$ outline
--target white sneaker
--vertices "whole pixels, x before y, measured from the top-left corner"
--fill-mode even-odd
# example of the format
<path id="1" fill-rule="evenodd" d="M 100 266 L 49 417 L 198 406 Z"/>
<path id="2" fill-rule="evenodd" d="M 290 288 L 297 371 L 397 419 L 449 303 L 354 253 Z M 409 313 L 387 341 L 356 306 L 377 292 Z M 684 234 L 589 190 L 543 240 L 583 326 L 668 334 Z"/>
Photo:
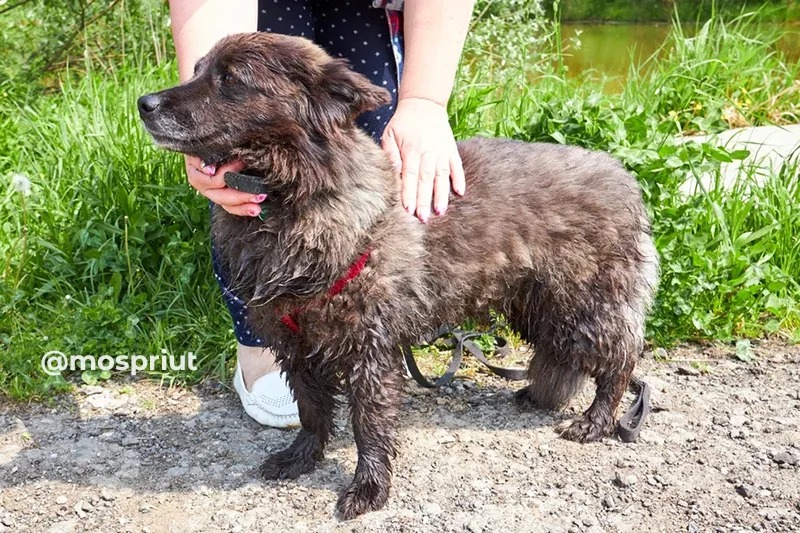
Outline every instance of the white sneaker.
<path id="1" fill-rule="evenodd" d="M 284 377 L 282 377 L 280 371 L 271 372 L 256 379 L 252 386 L 252 390 L 248 391 L 245 386 L 240 365 L 237 362 L 234 378 L 234 387 L 240 397 L 245 412 L 259 424 L 279 428 L 294 428 L 300 426 L 298 407 L 293 395 Z"/>

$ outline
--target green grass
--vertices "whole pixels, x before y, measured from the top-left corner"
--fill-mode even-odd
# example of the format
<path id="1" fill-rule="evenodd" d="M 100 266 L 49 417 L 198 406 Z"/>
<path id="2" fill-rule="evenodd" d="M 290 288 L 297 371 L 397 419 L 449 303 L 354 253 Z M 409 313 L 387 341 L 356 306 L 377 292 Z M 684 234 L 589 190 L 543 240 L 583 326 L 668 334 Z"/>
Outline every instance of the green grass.
<path id="1" fill-rule="evenodd" d="M 746 10 L 764 10 L 768 20 L 775 21 L 797 20 L 800 16 L 800 7 L 796 3 L 783 0 L 700 0 L 669 2 L 661 0 L 561 0 L 564 21 L 604 21 L 627 22 L 669 21 L 675 9 L 684 20 L 706 19 L 716 13 L 721 13 L 728 16 L 735 16 Z M 545 2 L 546 7 L 550 7 L 550 2 Z"/>
<path id="2" fill-rule="evenodd" d="M 199 372 L 176 376 L 158 374 L 154 377 L 192 381 L 211 375 L 223 378 L 234 346 L 230 323 L 211 273 L 208 239 L 208 204 L 186 184 L 179 157 L 153 149 L 136 116 L 135 100 L 141 94 L 176 82 L 175 64 L 163 55 L 169 40 L 162 6 L 155 2 L 140 26 L 128 27 L 128 18 L 112 13 L 97 33 L 127 31 L 127 53 L 104 55 L 98 43 L 109 42 L 102 35 L 84 39 L 84 53 L 63 64 L 27 70 L 27 83 L 0 78 L 0 273 L 0 392 L 17 399 L 44 398 L 71 385 L 65 378 L 47 376 L 38 368 L 41 354 L 54 349 L 70 354 L 138 354 L 195 352 L 200 358 Z M 527 140 L 576 144 L 612 152 L 640 179 L 654 223 L 655 238 L 662 257 L 662 284 L 649 328 L 650 341 L 664 345 L 688 339 L 730 339 L 775 335 L 800 341 L 800 243 L 800 189 L 797 160 L 756 188 L 747 172 L 727 191 L 717 179 L 704 193 L 687 198 L 680 184 L 704 174 L 718 177 L 721 163 L 744 154 L 731 154 L 711 144 L 685 143 L 678 137 L 686 132 L 718 132 L 734 124 L 798 123 L 797 66 L 787 64 L 772 48 L 772 36 L 762 34 L 748 17 L 726 23 L 716 20 L 688 39 L 677 24 L 659 58 L 632 70 L 622 93 L 606 93 L 600 76 L 564 77 L 556 29 L 543 18 L 536 3 L 519 0 L 505 5 L 514 16 L 492 7 L 476 18 L 450 110 L 456 136 L 501 135 Z M 24 174 L 32 183 L 32 194 L 26 196 L 10 186 L 13 174 Z M 24 47 L 19 44 L 2 52 L 9 61 Z"/>

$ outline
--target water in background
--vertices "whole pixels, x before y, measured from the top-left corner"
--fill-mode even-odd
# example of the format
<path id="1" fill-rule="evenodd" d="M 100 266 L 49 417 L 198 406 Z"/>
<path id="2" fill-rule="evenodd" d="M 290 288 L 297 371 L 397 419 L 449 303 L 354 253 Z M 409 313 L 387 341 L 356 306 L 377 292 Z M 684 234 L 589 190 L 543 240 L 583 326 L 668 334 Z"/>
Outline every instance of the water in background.
<path id="1" fill-rule="evenodd" d="M 642 61 L 657 51 L 667 36 L 671 27 L 669 23 L 629 24 L 609 24 L 565 23 L 562 27 L 564 43 L 567 48 L 564 59 L 569 75 L 576 76 L 591 69 L 602 75 L 612 78 L 607 89 L 612 90 L 618 89 L 622 86 L 633 56 L 635 61 Z M 787 24 L 778 26 L 781 36 L 778 45 L 779 49 L 786 54 L 788 61 L 800 61 L 800 26 Z M 581 43 L 580 48 L 571 48 L 570 41 L 577 36 Z M 690 36 L 691 30 L 687 27 L 686 34 Z"/>

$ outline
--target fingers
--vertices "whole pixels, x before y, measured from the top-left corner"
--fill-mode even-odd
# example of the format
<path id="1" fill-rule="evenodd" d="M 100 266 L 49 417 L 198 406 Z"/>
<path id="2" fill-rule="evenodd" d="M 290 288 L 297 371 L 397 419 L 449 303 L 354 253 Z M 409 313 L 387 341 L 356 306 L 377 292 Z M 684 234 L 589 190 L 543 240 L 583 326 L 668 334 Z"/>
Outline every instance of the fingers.
<path id="1" fill-rule="evenodd" d="M 417 204 L 418 190 L 420 175 L 420 166 L 421 158 L 419 153 L 415 150 L 410 150 L 403 155 L 402 164 L 402 179 L 401 200 L 406 211 L 413 214 L 417 211 Z"/>
<path id="2" fill-rule="evenodd" d="M 392 130 L 387 128 L 386 132 L 383 136 L 381 140 L 382 147 L 384 151 L 388 156 L 394 168 L 398 172 L 400 172 L 402 168 L 402 159 L 399 147 L 396 139 Z"/>
<path id="3" fill-rule="evenodd" d="M 226 205 L 220 205 L 224 210 L 231 214 L 239 216 L 258 217 L 261 212 L 261 205 L 249 203 L 236 206 Z"/>
<path id="4" fill-rule="evenodd" d="M 466 180 L 462 162 L 460 156 L 457 151 L 452 156 L 451 154 L 449 161 L 450 175 L 452 182 L 453 191 L 460 196 L 464 195 L 466 191 Z"/>
<path id="5" fill-rule="evenodd" d="M 212 188 L 208 189 L 202 194 L 215 203 L 223 207 L 235 207 L 253 203 L 260 213 L 260 206 L 256 205 L 262 202 L 266 199 L 266 194 L 261 194 L 257 195 L 240 191 L 226 187 L 221 188 Z"/>
<path id="6" fill-rule="evenodd" d="M 229 163 L 224 164 L 217 169 L 215 176 L 219 175 L 224 177 L 225 172 L 239 172 L 245 168 L 245 164 L 240 161 L 234 161 Z"/>
<path id="7" fill-rule="evenodd" d="M 437 175 L 437 161 L 436 156 L 430 152 L 426 152 L 421 158 L 419 168 L 420 168 L 416 202 L 416 210 L 417 216 L 423 223 L 429 220 L 431 212 L 431 204 L 433 196 L 434 182 Z"/>
<path id="8" fill-rule="evenodd" d="M 447 209 L 449 200 L 451 172 L 450 158 L 446 155 L 440 155 L 437 163 L 433 194 L 433 198 L 434 212 L 438 215 L 444 215 Z"/>
<path id="9" fill-rule="evenodd" d="M 186 155 L 186 166 L 188 181 L 199 193 L 232 214 L 242 216 L 259 216 L 261 209 L 260 203 L 266 199 L 266 195 L 256 195 L 226 187 L 224 180 L 224 174 L 229 171 L 236 172 L 241 171 L 245 165 L 239 161 L 228 163 L 218 167 L 204 166 L 202 161 L 198 158 Z"/>

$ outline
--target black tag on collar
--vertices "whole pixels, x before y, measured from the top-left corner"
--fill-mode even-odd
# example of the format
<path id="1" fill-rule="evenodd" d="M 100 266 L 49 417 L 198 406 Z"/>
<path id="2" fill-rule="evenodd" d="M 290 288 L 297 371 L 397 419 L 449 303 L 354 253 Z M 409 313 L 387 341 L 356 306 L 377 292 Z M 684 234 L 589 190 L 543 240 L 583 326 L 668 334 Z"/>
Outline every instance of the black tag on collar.
<path id="1" fill-rule="evenodd" d="M 224 173 L 224 181 L 228 187 L 244 192 L 254 194 L 264 194 L 268 196 L 261 204 L 261 212 L 259 217 L 262 221 L 268 217 L 272 210 L 270 203 L 269 192 L 266 186 L 259 177 L 241 173 L 229 172 Z"/>
<path id="2" fill-rule="evenodd" d="M 267 188 L 260 177 L 250 175 L 241 173 L 229 172 L 224 173 L 224 181 L 228 187 L 244 192 L 255 194 L 268 194 Z"/>

